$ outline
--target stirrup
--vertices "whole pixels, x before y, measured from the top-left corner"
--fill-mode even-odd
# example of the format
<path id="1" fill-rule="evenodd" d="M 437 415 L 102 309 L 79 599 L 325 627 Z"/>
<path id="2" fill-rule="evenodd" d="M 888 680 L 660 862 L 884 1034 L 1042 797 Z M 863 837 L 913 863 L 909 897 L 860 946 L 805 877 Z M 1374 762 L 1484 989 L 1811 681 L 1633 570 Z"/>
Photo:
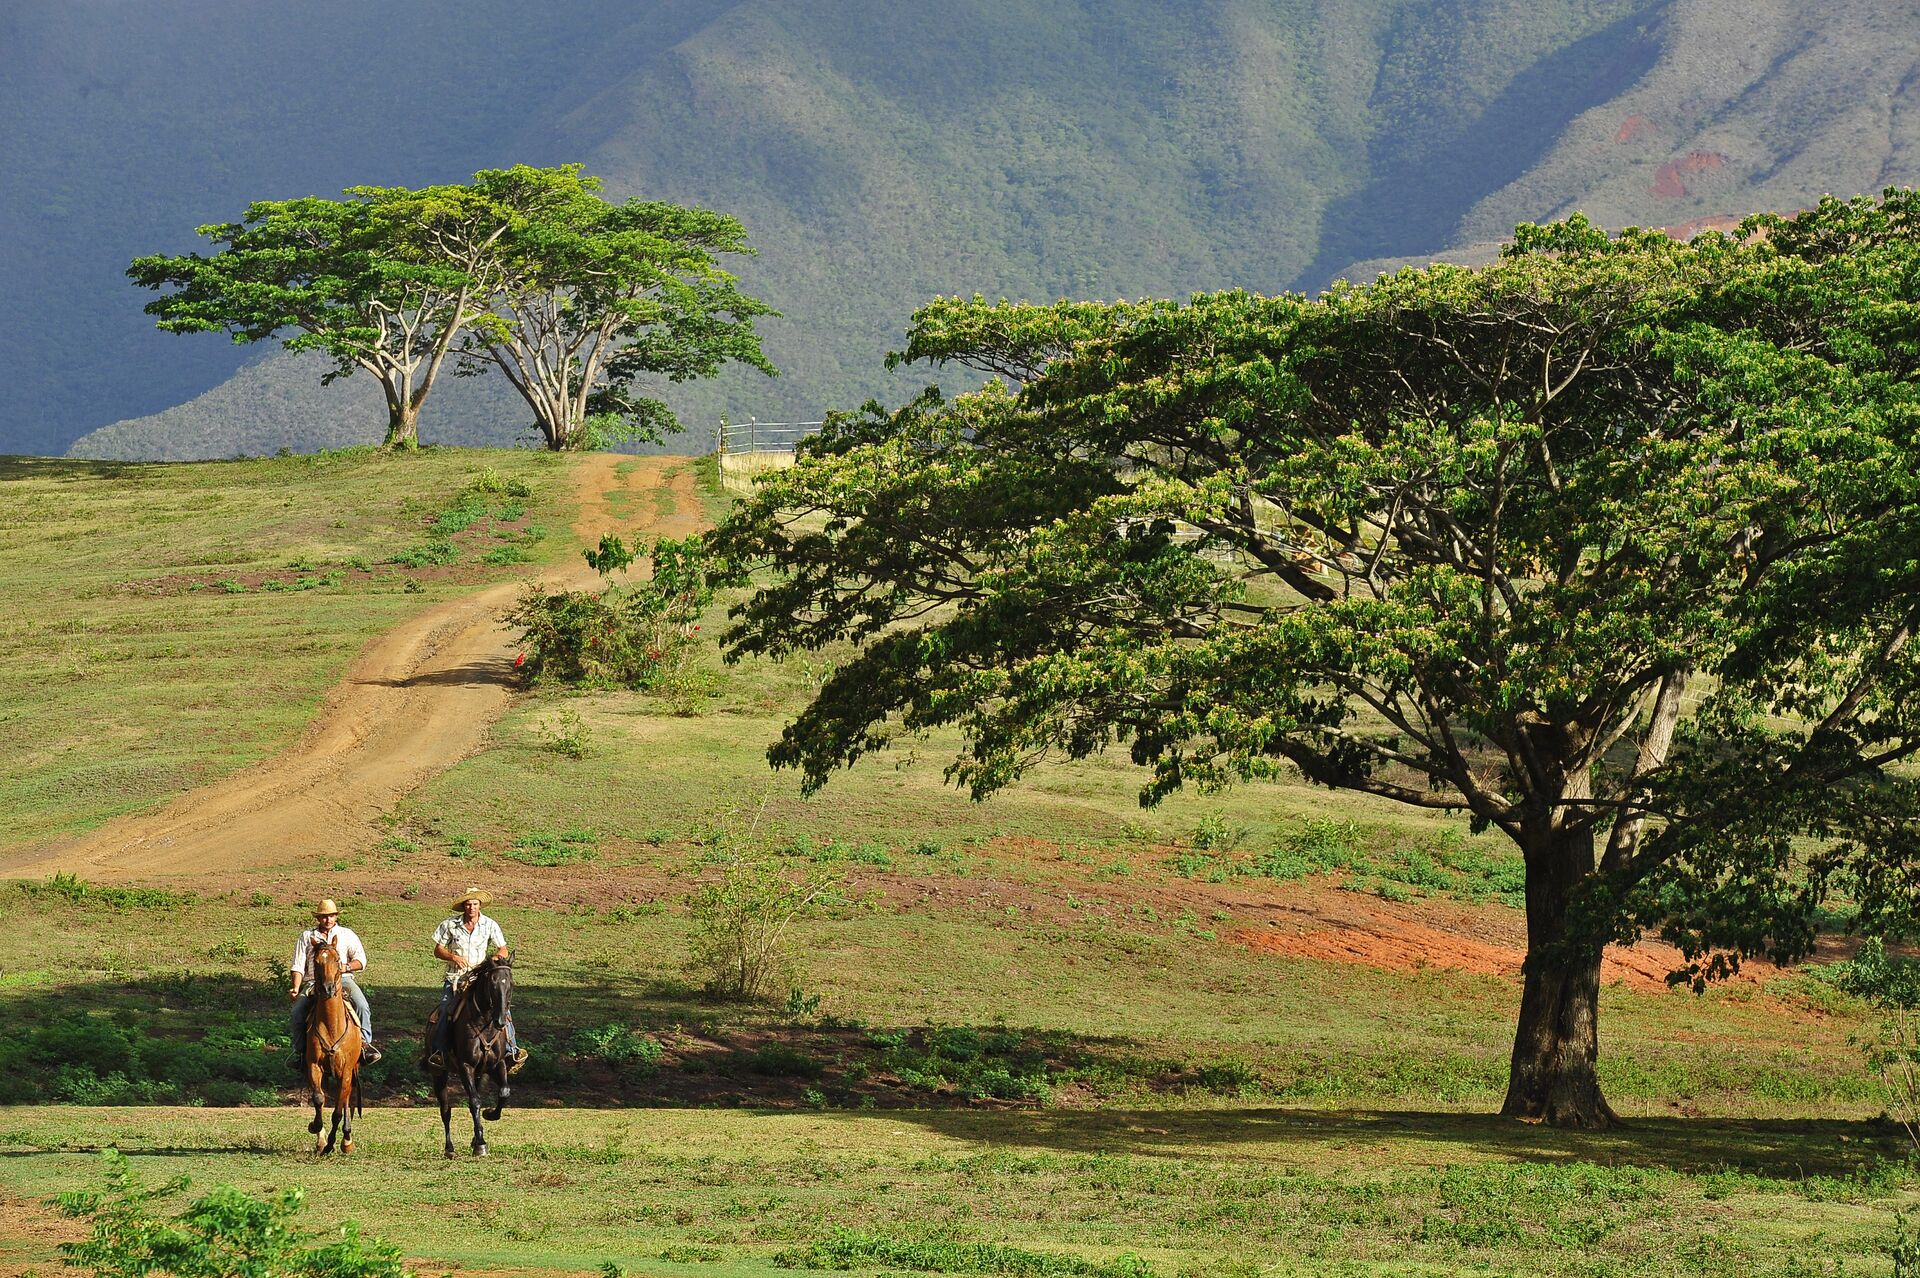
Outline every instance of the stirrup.
<path id="1" fill-rule="evenodd" d="M 426 1064 L 429 1068 L 437 1070 L 445 1070 L 446 1064 L 443 1051 L 430 1051 L 426 1058 Z"/>
<path id="2" fill-rule="evenodd" d="M 362 1054 L 362 1059 L 370 1063 L 378 1062 L 383 1056 L 382 1051 L 371 1041 L 363 1043 Z"/>
<path id="3" fill-rule="evenodd" d="M 510 1063 L 507 1071 L 510 1076 L 518 1074 L 525 1066 L 529 1057 L 529 1050 L 524 1047 L 517 1047 L 515 1051 L 515 1055 Z"/>

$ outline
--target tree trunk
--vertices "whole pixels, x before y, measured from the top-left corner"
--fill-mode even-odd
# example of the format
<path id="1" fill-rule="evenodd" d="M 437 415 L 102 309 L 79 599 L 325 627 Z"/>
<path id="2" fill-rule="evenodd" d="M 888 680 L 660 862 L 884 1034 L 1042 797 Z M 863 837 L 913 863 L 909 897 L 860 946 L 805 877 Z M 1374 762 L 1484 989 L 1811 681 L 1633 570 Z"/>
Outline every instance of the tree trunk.
<path id="1" fill-rule="evenodd" d="M 397 451 L 416 449 L 419 445 L 417 433 L 418 417 L 418 407 L 403 400 L 397 403 L 389 400 L 389 421 L 383 444 L 384 448 Z"/>
<path id="2" fill-rule="evenodd" d="M 1620 1123 L 1600 1091 L 1596 1073 L 1598 997 L 1603 946 L 1599 942 L 1571 940 L 1567 912 L 1576 885 L 1596 868 L 1591 832 L 1571 836 L 1557 831 L 1529 849 L 1527 872 L 1528 951 L 1524 969 L 1524 991 L 1511 1061 L 1509 1087 L 1501 1112 L 1506 1117 L 1567 1127 L 1608 1128 Z"/>

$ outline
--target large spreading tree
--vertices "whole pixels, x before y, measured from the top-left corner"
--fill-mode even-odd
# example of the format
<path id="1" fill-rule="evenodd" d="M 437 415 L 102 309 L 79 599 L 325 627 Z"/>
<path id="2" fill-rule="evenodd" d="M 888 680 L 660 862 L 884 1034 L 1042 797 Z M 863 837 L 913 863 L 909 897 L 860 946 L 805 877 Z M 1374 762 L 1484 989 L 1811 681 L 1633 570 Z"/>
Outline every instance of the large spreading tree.
<path id="1" fill-rule="evenodd" d="M 289 351 L 320 350 L 333 361 L 323 384 L 362 370 L 381 385 L 387 411 L 385 446 L 410 449 L 418 443 L 418 417 L 464 326 L 483 314 L 500 276 L 494 250 L 514 219 L 513 211 L 465 186 L 440 186 L 414 191 L 398 187 L 353 187 L 342 201 L 315 197 L 252 203 L 238 221 L 197 228 L 220 249 L 212 254 L 154 255 L 135 259 L 127 274 L 143 287 L 168 290 L 145 307 L 161 329 L 174 332 L 228 332 L 238 344 L 278 338 Z"/>
<path id="2" fill-rule="evenodd" d="M 469 185 L 351 188 L 340 201 L 315 197 L 252 203 L 239 221 L 199 227 L 218 252 L 142 256 L 127 271 L 137 284 L 163 292 L 144 308 L 169 332 L 228 332 L 240 344 L 278 338 L 289 351 L 318 350 L 332 359 L 324 384 L 362 370 L 379 381 L 386 401 L 388 447 L 416 445 L 420 409 L 451 358 L 458 374 L 499 370 L 532 411 L 533 424 L 551 449 L 571 449 L 630 439 L 657 439 L 680 426 L 665 402 L 644 393 L 649 378 L 675 383 L 713 375 L 731 360 L 773 373 L 759 346 L 754 319 L 775 312 L 743 292 L 720 264 L 721 255 L 750 253 L 741 223 L 725 214 L 655 201 L 608 202 L 598 195 L 599 180 L 569 166 L 482 170 Z"/>
<path id="3" fill-rule="evenodd" d="M 476 187 L 524 212 L 498 253 L 501 276 L 487 315 L 472 325 L 462 341 L 463 372 L 498 370 L 526 403 L 547 446 L 558 451 L 630 440 L 655 441 L 681 427 L 667 403 L 643 392 L 650 377 L 676 382 L 715 375 L 728 361 L 775 373 L 761 351 L 753 320 L 774 311 L 743 291 L 720 263 L 721 255 L 750 253 L 740 221 L 722 213 L 636 198 L 616 204 L 599 197 L 600 182 L 574 166 L 551 169 L 514 168 L 477 174 Z"/>
<path id="4" fill-rule="evenodd" d="M 1583 221 L 1520 229 L 1512 250 L 1484 270 L 1434 265 L 1310 299 L 1227 292 L 1176 302 L 1030 305 L 941 299 L 916 314 L 904 359 L 959 363 L 995 375 L 981 392 L 835 416 L 789 471 L 772 473 L 712 538 L 722 569 L 758 583 L 728 636 L 732 654 L 856 646 L 769 753 L 816 787 L 896 732 L 958 724 L 967 743 L 951 774 L 979 797 L 1008 784 L 1049 750 L 1079 757 L 1122 742 L 1152 775 L 1142 795 L 1291 774 L 1423 808 L 1461 812 L 1514 840 L 1525 860 L 1528 953 L 1504 1114 L 1595 1127 L 1615 1121 L 1595 1077 L 1602 947 L 1656 928 L 1681 945 L 1697 982 L 1755 955 L 1804 956 L 1820 903 L 1842 898 L 1867 926 L 1911 919 L 1920 885 L 1912 756 L 1920 744 L 1920 384 L 1920 201 L 1905 191 L 1682 242 L 1638 231 L 1611 238 Z"/>

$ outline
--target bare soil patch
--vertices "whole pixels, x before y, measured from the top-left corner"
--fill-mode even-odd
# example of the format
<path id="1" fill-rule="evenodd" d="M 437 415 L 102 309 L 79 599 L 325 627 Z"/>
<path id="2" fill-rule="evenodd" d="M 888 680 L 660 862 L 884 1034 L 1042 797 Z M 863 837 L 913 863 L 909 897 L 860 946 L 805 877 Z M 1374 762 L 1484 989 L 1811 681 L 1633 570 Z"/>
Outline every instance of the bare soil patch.
<path id="1" fill-rule="evenodd" d="M 422 612 L 366 646 L 302 739 L 285 752 L 216 784 L 184 795 L 159 811 L 123 817 L 90 834 L 0 856 L 0 874 L 37 876 L 64 871 L 101 879 L 240 871 L 336 857 L 373 847 L 382 836 L 375 820 L 404 796 L 481 747 L 514 693 L 513 635 L 498 618 L 524 584 L 519 579 Z M 603 533 L 683 536 L 699 529 L 702 509 L 690 466 L 678 458 L 629 458 L 610 454 L 583 458 L 574 474 L 580 509 L 574 532 L 584 542 L 596 542 Z M 582 563 L 539 575 L 571 589 L 588 585 L 594 576 Z"/>

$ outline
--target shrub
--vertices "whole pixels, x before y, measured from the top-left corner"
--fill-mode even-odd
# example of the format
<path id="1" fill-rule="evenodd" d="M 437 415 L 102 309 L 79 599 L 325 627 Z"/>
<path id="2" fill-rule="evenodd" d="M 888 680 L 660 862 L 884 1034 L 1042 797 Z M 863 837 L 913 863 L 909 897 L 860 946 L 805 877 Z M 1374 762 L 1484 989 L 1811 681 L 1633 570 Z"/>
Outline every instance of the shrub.
<path id="1" fill-rule="evenodd" d="M 712 996 L 733 1000 L 770 1000 L 801 984 L 799 955 L 791 930 L 793 923 L 826 901 L 838 897 L 841 875 L 818 867 L 802 877 L 790 877 L 772 857 L 735 853 L 722 859 L 719 876 L 700 885 L 686 898 L 693 926 L 687 970 Z"/>
<path id="2" fill-rule="evenodd" d="M 693 543 L 662 540 L 653 546 L 654 574 L 650 581 L 633 586 L 609 584 L 598 592 L 544 591 L 530 586 L 504 618 L 519 628 L 527 656 L 525 672 L 530 682 L 554 682 L 569 686 L 645 689 L 660 687 L 682 671 L 691 656 L 698 619 L 714 595 Z M 624 567 L 635 556 L 611 536 L 597 549 L 584 552 L 590 564 L 605 575 Z M 684 686 L 668 685 L 691 707 L 703 692 L 697 680 Z"/>
<path id="3" fill-rule="evenodd" d="M 58 900 L 72 905 L 104 907 L 115 910 L 140 909 L 173 909 L 192 901 L 192 895 L 153 888 L 128 888 L 92 884 L 69 872 L 59 872 L 43 882 L 21 882 L 21 891 L 29 897 Z"/>
<path id="4" fill-rule="evenodd" d="M 520 544 L 510 544 L 495 547 L 480 556 L 483 563 L 492 566 L 503 566 L 531 562 L 532 558 Z"/>
<path id="5" fill-rule="evenodd" d="M 534 731 L 544 749 L 574 759 L 583 759 L 593 752 L 591 737 L 585 722 L 576 710 L 565 706 L 551 718 L 536 724 Z"/>
<path id="6" fill-rule="evenodd" d="M 310 1236 L 294 1224 L 304 1204 L 304 1190 L 285 1188 L 269 1199 L 257 1199 L 229 1186 L 218 1187 L 170 1217 L 159 1213 L 160 1201 L 183 1192 L 189 1182 L 184 1176 L 149 1190 L 136 1181 L 123 1154 L 111 1149 L 105 1154 L 108 1194 L 79 1190 L 59 1195 L 55 1202 L 65 1215 L 91 1223 L 87 1240 L 59 1244 L 65 1264 L 112 1278 L 132 1278 L 160 1271 L 188 1278 L 224 1278 L 228 1275 L 257 1275 L 261 1278 L 410 1278 L 397 1249 L 376 1239 L 364 1241 L 350 1221 L 333 1241 L 308 1246 Z"/>
<path id="7" fill-rule="evenodd" d="M 570 1049 L 576 1056 L 604 1061 L 623 1077 L 631 1079 L 651 1075 L 657 1068 L 665 1051 L 658 1040 L 637 1030 L 615 1023 L 605 1025 L 578 1031 L 571 1040 Z"/>
<path id="8" fill-rule="evenodd" d="M 755 1073 L 778 1077 L 818 1078 L 824 1071 L 824 1064 L 818 1058 L 789 1044 L 770 1041 L 757 1049 L 746 1061 L 747 1067 Z"/>
<path id="9" fill-rule="evenodd" d="M 459 559 L 459 550 L 452 542 L 442 538 L 436 538 L 420 546 L 396 554 L 390 562 L 403 567 L 416 569 L 431 566 L 445 566 L 457 563 Z"/>
<path id="10" fill-rule="evenodd" d="M 597 834 L 583 830 L 569 830 L 558 833 L 529 833 L 518 838 L 503 854 L 506 858 L 525 864 L 545 868 L 551 868 L 579 861 L 590 861 L 597 858 Z"/>
<path id="11" fill-rule="evenodd" d="M 1920 1006 L 1920 960 L 1888 953 L 1883 940 L 1877 936 L 1865 939 L 1852 959 L 1830 965 L 1821 972 L 1824 979 L 1846 992 L 1885 1008 L 1913 1009 Z"/>

